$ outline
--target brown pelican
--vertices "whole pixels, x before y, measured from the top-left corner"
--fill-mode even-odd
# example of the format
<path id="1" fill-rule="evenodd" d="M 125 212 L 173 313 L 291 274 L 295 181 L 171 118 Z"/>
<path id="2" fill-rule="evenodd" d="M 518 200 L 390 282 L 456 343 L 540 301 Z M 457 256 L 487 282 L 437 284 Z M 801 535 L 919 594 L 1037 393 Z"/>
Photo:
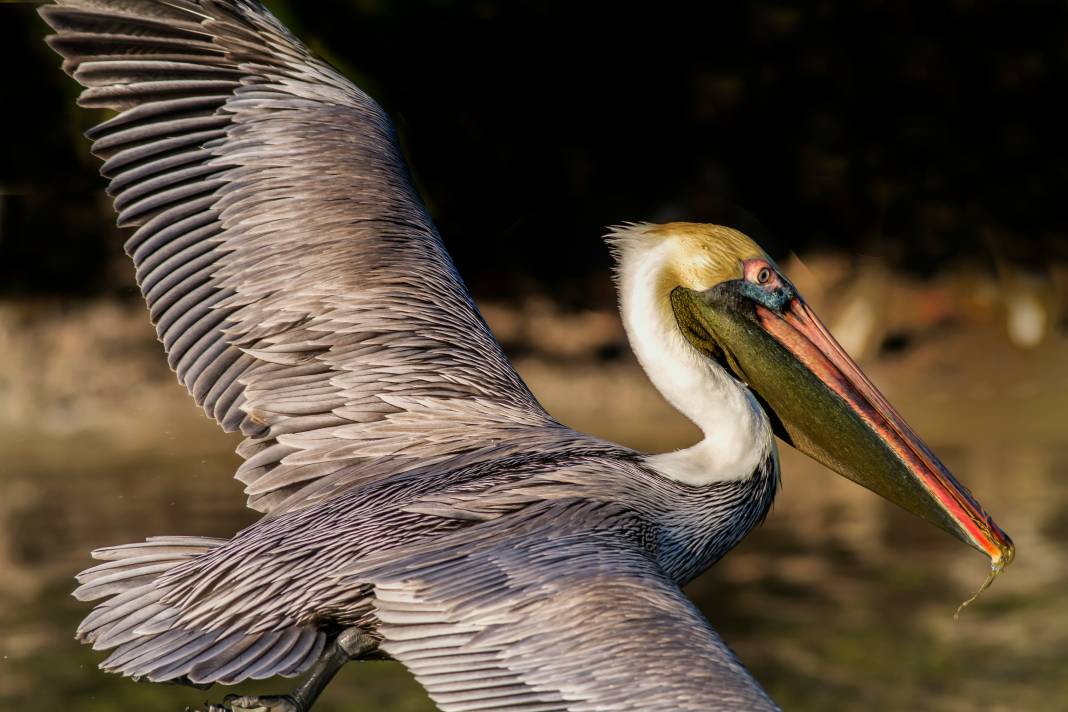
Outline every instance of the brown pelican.
<path id="1" fill-rule="evenodd" d="M 774 704 L 679 589 L 721 557 L 767 515 L 780 475 L 773 435 L 987 553 L 997 570 L 1013 558 L 1010 540 L 928 449 L 837 344 L 772 260 L 749 238 L 726 227 L 686 224 L 620 226 L 608 238 L 618 258 L 620 305 L 627 333 L 641 364 L 664 396 L 705 432 L 701 443 L 677 452 L 649 456 L 573 431 L 547 415 L 514 371 L 472 301 L 410 181 L 387 117 L 369 97 L 312 54 L 255 0 L 60 0 L 41 9 L 66 70 L 85 87 L 80 103 L 119 112 L 89 132 L 122 225 L 137 228 L 126 246 L 170 364 L 197 402 L 225 430 L 245 433 L 237 479 L 247 484 L 248 504 L 265 516 L 229 540 L 171 535 L 93 552 L 105 562 L 80 574 L 79 599 L 103 599 L 79 626 L 78 639 L 111 653 L 101 667 L 138 679 L 203 685 L 311 673 L 290 696 L 227 698 L 230 709 L 307 710 L 345 660 L 389 656 L 408 666 L 442 710 L 771 710 Z"/>

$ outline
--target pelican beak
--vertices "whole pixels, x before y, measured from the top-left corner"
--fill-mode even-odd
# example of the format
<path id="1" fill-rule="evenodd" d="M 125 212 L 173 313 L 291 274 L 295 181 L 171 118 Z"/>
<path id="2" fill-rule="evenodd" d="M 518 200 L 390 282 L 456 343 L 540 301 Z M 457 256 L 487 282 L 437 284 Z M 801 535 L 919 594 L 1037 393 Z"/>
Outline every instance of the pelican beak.
<path id="1" fill-rule="evenodd" d="M 773 290 L 742 279 L 727 281 L 701 293 L 681 287 L 671 293 L 672 307 L 680 327 L 693 345 L 731 370 L 756 395 L 769 415 L 778 437 L 826 466 L 939 527 L 989 556 L 995 575 L 1014 558 L 1014 544 L 914 432 L 865 375 L 786 280 L 777 275 Z"/>

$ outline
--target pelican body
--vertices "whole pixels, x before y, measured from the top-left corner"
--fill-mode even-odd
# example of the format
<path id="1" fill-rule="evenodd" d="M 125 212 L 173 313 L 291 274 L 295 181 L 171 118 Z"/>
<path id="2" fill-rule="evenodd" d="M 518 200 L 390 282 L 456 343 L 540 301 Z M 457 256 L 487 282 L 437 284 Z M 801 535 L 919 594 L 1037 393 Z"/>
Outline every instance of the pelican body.
<path id="1" fill-rule="evenodd" d="M 1012 543 L 912 431 L 829 334 L 771 259 L 751 239 L 729 228 L 686 223 L 622 225 L 607 238 L 616 257 L 621 314 L 632 348 L 660 393 L 703 430 L 702 442 L 678 452 L 648 455 L 574 431 L 550 417 L 519 378 L 482 319 L 410 181 L 388 118 L 371 99 L 307 49 L 255 0 L 60 0 L 41 9 L 66 70 L 85 87 L 79 103 L 118 112 L 89 132 L 122 225 L 136 228 L 126 246 L 170 364 L 198 404 L 225 430 L 244 433 L 238 477 L 261 519 L 229 540 L 169 535 L 93 552 L 103 563 L 80 574 L 77 598 L 100 601 L 77 630 L 79 639 L 111 654 L 100 667 L 141 680 L 205 685 L 310 673 L 289 696 L 227 698 L 224 709 L 308 710 L 337 669 L 349 659 L 392 657 L 411 669 L 441 710 L 769 710 L 778 709 L 679 588 L 721 558 L 766 516 L 778 486 L 779 468 L 774 436 L 960 538 L 1002 566 L 1012 559 Z"/>

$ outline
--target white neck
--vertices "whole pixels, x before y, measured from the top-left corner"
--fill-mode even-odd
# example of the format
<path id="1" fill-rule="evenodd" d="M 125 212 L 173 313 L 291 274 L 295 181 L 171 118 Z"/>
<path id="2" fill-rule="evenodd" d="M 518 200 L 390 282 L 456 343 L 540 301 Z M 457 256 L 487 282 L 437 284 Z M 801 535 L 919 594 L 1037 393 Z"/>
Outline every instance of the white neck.
<path id="1" fill-rule="evenodd" d="M 730 375 L 719 365 L 696 350 L 685 338 L 677 325 L 666 294 L 657 294 L 666 260 L 670 258 L 670 245 L 661 244 L 647 249 L 629 249 L 620 256 L 619 275 L 620 306 L 624 325 L 631 345 L 639 361 L 655 386 L 668 401 L 702 430 L 705 439 L 692 447 L 674 452 L 649 456 L 647 462 L 664 475 L 685 483 L 699 486 L 718 481 L 747 479 L 764 460 L 773 446 L 771 429 L 767 417 L 749 390 Z"/>

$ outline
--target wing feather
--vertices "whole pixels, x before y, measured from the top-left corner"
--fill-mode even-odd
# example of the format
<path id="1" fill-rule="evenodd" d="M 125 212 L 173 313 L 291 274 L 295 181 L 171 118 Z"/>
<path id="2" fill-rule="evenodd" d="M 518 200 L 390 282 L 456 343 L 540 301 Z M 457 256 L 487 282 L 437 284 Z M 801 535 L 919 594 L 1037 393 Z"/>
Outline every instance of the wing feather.
<path id="1" fill-rule="evenodd" d="M 442 711 L 538 709 L 559 712 L 612 711 L 672 711 L 769 712 L 778 709 L 680 589 L 661 572 L 647 551 L 619 533 L 563 527 L 554 515 L 513 525 L 509 517 L 433 543 L 353 576 L 374 583 L 374 606 L 385 651 L 408 666 Z"/>
<path id="2" fill-rule="evenodd" d="M 387 116 L 373 100 L 316 57 L 255 0 L 60 0 L 40 10 L 55 32 L 48 42 L 64 59 L 64 69 L 85 87 L 80 104 L 119 112 L 89 131 L 122 226 L 137 228 L 125 245 L 169 363 L 199 405 L 227 431 L 240 430 L 250 439 L 238 452 L 250 458 L 236 475 L 248 485 L 249 506 L 267 512 L 303 506 L 362 480 L 395 476 L 427 461 L 467 453 L 502 439 L 502 429 L 554 426 L 514 371 L 477 310 L 410 181 Z"/>

